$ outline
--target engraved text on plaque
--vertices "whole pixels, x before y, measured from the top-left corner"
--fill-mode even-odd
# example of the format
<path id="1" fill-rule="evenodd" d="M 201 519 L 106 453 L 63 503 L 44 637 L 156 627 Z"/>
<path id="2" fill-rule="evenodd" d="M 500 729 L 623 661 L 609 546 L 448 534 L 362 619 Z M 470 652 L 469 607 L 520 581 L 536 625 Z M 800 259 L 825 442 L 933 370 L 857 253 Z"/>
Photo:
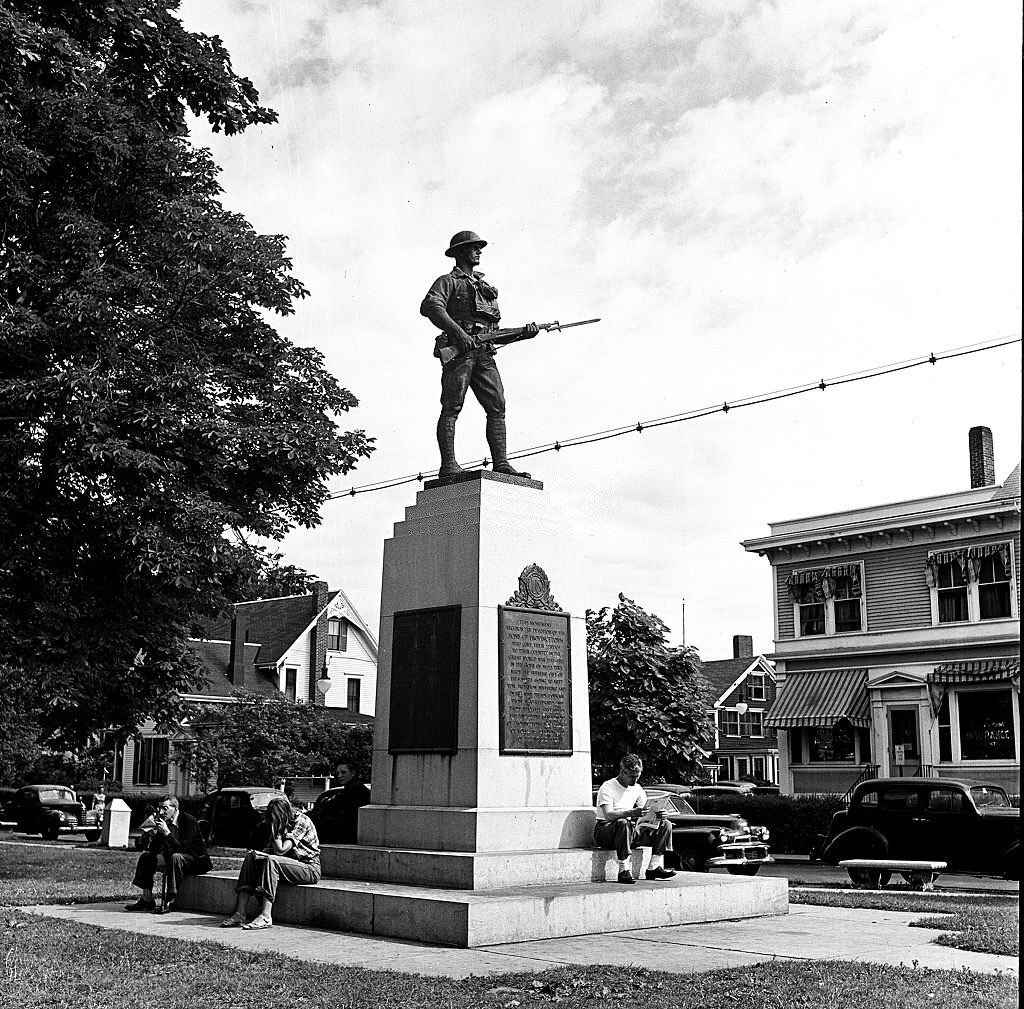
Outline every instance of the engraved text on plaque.
<path id="1" fill-rule="evenodd" d="M 572 755 L 572 729 L 569 615 L 528 608 L 507 607 L 499 607 L 499 660 L 500 752 L 514 754 Z"/>

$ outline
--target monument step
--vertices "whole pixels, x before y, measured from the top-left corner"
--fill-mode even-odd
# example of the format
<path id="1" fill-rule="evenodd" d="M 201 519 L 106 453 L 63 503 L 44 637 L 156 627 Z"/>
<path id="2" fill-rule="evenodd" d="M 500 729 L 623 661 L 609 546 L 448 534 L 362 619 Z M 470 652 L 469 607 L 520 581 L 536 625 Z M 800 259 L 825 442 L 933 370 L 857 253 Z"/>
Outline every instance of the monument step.
<path id="1" fill-rule="evenodd" d="M 328 878 L 391 882 L 417 886 L 480 890 L 532 885 L 614 881 L 618 873 L 618 864 L 614 851 L 592 848 L 558 849 L 472 853 L 358 845 L 326 845 L 321 848 L 321 863 L 324 876 Z M 632 871 L 638 877 L 648 868 L 651 850 L 645 847 L 633 852 Z"/>
<path id="2" fill-rule="evenodd" d="M 788 912 L 788 884 L 784 878 L 747 878 L 705 873 L 679 873 L 671 880 L 660 882 L 642 880 L 631 886 L 604 882 L 559 884 L 470 891 L 411 886 L 380 882 L 328 879 L 312 886 L 281 886 L 272 910 L 275 922 L 423 941 L 464 948 L 502 943 L 757 916 L 780 915 Z M 216 872 L 184 879 L 177 904 L 181 909 L 227 915 L 234 910 L 236 873 Z"/>

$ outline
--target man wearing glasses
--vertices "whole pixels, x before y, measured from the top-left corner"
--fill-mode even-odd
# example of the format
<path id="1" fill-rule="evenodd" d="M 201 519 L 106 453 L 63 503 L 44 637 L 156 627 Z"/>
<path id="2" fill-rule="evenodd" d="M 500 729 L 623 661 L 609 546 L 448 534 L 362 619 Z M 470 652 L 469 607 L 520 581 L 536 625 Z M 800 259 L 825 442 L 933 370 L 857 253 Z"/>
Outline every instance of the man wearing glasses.
<path id="1" fill-rule="evenodd" d="M 170 794 L 161 800 L 157 812 L 143 823 L 141 828 L 147 841 L 146 848 L 139 857 L 133 885 L 142 889 L 142 896 L 135 903 L 125 906 L 128 911 L 165 913 L 173 910 L 181 880 L 184 875 L 197 875 L 211 871 L 212 865 L 197 820 L 189 814 L 180 811 L 177 798 Z M 162 907 L 158 908 L 153 895 L 154 876 L 158 868 L 165 873 L 166 895 Z"/>

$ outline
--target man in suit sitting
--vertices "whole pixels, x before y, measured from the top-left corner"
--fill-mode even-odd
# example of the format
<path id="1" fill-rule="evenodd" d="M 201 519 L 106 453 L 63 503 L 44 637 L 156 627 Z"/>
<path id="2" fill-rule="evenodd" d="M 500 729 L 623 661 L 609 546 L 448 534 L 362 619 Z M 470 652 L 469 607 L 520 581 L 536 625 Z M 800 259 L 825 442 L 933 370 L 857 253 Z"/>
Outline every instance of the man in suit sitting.
<path id="1" fill-rule="evenodd" d="M 142 889 L 142 895 L 138 901 L 126 906 L 128 911 L 149 912 L 158 910 L 153 895 L 154 874 L 160 866 L 166 876 L 166 897 L 160 914 L 173 910 L 181 880 L 184 875 L 197 875 L 211 871 L 212 865 L 197 819 L 188 814 L 180 811 L 177 798 L 171 794 L 161 800 L 156 814 L 142 826 L 148 842 L 138 861 L 133 885 Z"/>

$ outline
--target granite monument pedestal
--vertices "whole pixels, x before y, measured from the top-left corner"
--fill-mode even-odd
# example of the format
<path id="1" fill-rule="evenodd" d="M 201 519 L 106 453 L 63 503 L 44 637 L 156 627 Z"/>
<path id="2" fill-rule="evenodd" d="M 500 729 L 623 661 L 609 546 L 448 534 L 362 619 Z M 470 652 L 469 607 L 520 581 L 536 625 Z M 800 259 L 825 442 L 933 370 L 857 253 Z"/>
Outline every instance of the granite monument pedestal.
<path id="1" fill-rule="evenodd" d="M 428 482 L 385 544 L 370 805 L 359 810 L 358 844 L 322 848 L 323 880 L 318 886 L 281 888 L 273 918 L 459 947 L 787 912 L 787 881 L 683 872 L 665 883 L 642 880 L 650 849 L 634 854 L 636 886 L 619 886 L 614 852 L 594 849 L 585 619 L 571 528 L 550 502 L 540 482 L 474 470 L 453 480 Z M 234 906 L 234 877 L 226 872 L 188 879 L 178 905 L 227 912 Z"/>

